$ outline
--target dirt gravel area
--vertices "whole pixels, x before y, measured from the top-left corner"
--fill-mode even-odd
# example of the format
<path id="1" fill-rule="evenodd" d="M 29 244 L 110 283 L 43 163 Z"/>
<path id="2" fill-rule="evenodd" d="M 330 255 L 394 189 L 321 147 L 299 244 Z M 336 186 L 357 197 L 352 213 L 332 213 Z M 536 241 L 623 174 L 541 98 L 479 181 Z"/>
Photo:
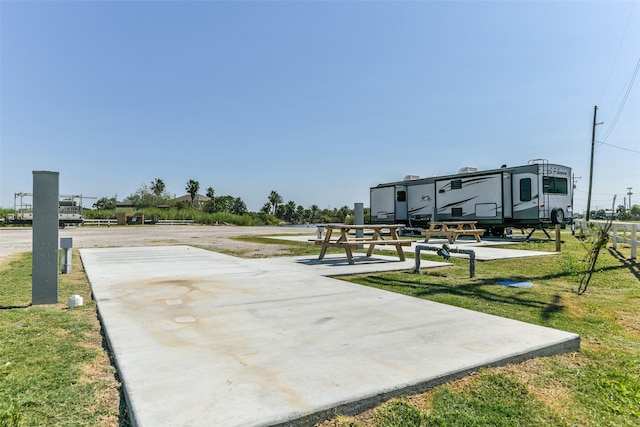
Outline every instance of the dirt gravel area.
<path id="1" fill-rule="evenodd" d="M 71 227 L 59 230 L 59 237 L 73 237 L 73 248 L 80 248 L 177 245 L 181 244 L 196 246 L 208 249 L 241 254 L 248 257 L 259 256 L 270 256 L 286 253 L 285 247 L 278 245 L 268 245 L 239 241 L 231 238 L 239 236 L 276 235 L 298 234 L 313 236 L 317 230 L 313 227 L 271 226 L 256 226 L 252 227 L 240 226 L 171 225 L 147 225 L 139 226 L 85 227 Z M 32 248 L 32 229 L 28 227 L 0 227 L 0 263 L 12 255 L 21 252 L 30 252 Z"/>

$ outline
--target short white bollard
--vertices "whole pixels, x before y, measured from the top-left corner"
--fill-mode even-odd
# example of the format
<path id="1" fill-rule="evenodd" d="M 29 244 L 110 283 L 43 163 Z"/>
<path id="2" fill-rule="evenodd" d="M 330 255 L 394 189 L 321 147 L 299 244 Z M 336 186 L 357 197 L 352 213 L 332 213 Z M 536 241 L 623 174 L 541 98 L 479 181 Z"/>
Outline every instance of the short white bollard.
<path id="1" fill-rule="evenodd" d="M 68 302 L 68 306 L 69 308 L 73 308 L 84 305 L 83 304 L 83 298 L 79 295 L 73 295 L 69 298 Z"/>

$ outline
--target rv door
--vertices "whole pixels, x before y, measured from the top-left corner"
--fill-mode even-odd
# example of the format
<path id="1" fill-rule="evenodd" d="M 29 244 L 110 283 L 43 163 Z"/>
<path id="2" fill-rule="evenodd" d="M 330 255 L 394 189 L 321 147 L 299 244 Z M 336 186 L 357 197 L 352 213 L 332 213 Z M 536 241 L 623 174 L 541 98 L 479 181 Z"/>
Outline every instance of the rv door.
<path id="1" fill-rule="evenodd" d="M 408 218 L 407 195 L 407 189 L 406 185 L 396 185 L 395 188 L 395 221 L 405 223 Z"/>

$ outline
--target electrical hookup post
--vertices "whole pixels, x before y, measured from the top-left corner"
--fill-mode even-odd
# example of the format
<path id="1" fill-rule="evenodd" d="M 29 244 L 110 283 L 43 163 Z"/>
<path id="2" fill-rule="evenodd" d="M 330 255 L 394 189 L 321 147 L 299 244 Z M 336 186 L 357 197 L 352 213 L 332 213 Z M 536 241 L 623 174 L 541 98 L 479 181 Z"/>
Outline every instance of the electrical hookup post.
<path id="1" fill-rule="evenodd" d="M 49 304 L 56 304 L 58 300 L 58 234 L 59 222 L 58 218 L 59 204 L 59 172 L 43 171 L 33 171 L 33 212 L 32 235 L 32 305 Z"/>

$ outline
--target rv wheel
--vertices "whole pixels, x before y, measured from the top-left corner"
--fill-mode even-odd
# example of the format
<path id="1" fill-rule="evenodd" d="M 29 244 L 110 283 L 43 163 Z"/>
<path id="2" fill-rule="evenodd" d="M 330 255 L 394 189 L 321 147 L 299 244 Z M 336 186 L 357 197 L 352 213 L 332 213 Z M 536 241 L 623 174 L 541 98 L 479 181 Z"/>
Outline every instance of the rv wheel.
<path id="1" fill-rule="evenodd" d="M 492 227 L 490 230 L 491 235 L 494 237 L 503 237 L 504 235 L 504 228 L 500 227 Z"/>
<path id="2" fill-rule="evenodd" d="M 551 213 L 551 219 L 552 223 L 557 224 L 562 224 L 564 221 L 564 213 L 562 209 L 563 208 L 554 208 Z"/>

